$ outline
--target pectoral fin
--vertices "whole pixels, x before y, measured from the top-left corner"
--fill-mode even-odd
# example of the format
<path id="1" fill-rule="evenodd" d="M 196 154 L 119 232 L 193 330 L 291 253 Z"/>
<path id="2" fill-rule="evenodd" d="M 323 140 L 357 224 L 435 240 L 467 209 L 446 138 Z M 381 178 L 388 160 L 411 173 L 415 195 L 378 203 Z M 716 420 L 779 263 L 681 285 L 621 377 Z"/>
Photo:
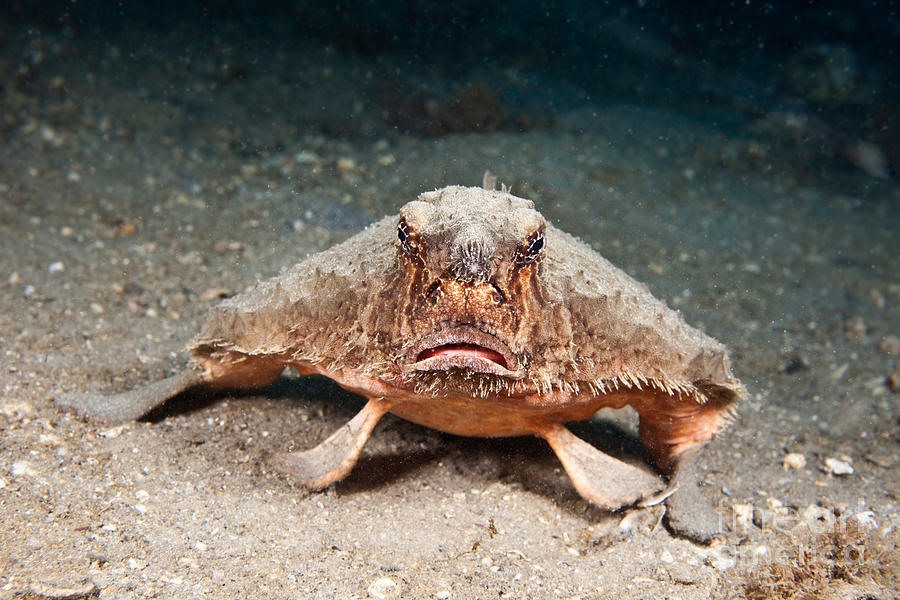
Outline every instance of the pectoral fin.
<path id="1" fill-rule="evenodd" d="M 93 420 L 109 422 L 123 422 L 135 420 L 164 403 L 171 398 L 193 387 L 206 383 L 202 373 L 194 368 L 177 373 L 170 377 L 126 392 L 115 394 L 89 393 L 63 393 L 54 397 L 53 401 L 59 406 L 70 409 Z"/>
<path id="2" fill-rule="evenodd" d="M 352 419 L 317 446 L 309 450 L 290 453 L 284 452 L 273 455 L 272 459 L 275 467 L 287 475 L 299 485 L 313 490 L 325 488 L 347 476 L 358 460 L 366 443 L 379 420 L 390 409 L 390 402 L 380 399 L 370 399 L 363 409 Z"/>
<path id="3" fill-rule="evenodd" d="M 562 425 L 549 425 L 536 432 L 545 438 L 555 452 L 580 495 L 594 504 L 606 510 L 617 510 L 634 504 L 643 499 L 661 491 L 666 486 L 659 477 L 607 455 L 576 436 Z"/>
<path id="4" fill-rule="evenodd" d="M 700 474 L 696 458 L 700 450 L 699 446 L 688 450 L 679 455 L 670 484 L 675 491 L 666 500 L 666 512 L 665 521 L 667 526 L 672 532 L 696 542 L 709 543 L 722 529 L 719 516 L 700 491 L 699 486 Z"/>

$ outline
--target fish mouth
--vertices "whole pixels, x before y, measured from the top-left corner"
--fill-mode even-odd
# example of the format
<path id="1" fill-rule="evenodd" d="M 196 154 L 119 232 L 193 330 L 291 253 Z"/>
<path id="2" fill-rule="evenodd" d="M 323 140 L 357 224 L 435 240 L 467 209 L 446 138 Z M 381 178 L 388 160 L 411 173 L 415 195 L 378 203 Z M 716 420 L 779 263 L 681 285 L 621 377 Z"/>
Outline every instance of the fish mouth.
<path id="1" fill-rule="evenodd" d="M 460 325 L 446 328 L 426 336 L 415 346 L 411 354 L 413 362 L 405 368 L 409 371 L 440 371 L 459 370 L 473 373 L 501 375 L 508 378 L 521 379 L 524 375 L 524 370 L 520 368 L 518 359 L 508 346 L 493 335 L 469 325 Z"/>

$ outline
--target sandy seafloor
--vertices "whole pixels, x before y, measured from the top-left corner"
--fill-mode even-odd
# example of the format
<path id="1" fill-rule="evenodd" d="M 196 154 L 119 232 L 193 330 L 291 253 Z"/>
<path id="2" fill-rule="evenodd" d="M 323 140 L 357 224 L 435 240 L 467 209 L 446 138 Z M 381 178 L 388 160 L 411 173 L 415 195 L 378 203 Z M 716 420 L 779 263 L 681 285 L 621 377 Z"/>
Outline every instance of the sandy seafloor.
<path id="1" fill-rule="evenodd" d="M 411 74 L 404 59 L 349 52 L 299 37 L 241 38 L 234 29 L 207 36 L 189 28 L 151 31 L 126 27 L 96 35 L 9 19 L 1 23 L 0 310 L 0 598 L 234 598 L 238 597 L 569 598 L 704 598 L 742 594 L 741 581 L 767 564 L 796 565 L 800 551 L 819 552 L 808 536 L 849 518 L 867 523 L 878 543 L 897 544 L 898 508 L 898 354 L 900 350 L 900 187 L 876 159 L 827 147 L 868 140 L 866 126 L 837 128 L 806 105 L 762 101 L 751 109 L 725 99 L 707 110 L 696 98 L 667 105 L 651 92 L 601 101 L 543 74 L 485 65 L 466 79 L 439 69 Z M 265 465 L 266 452 L 311 447 L 354 414 L 362 402 L 325 380 L 287 377 L 267 390 L 173 405 L 159 419 L 113 427 L 93 424 L 54 408 L 50 398 L 59 391 L 127 389 L 172 373 L 187 363 L 182 351 L 216 301 L 344 238 L 424 191 L 449 184 L 479 184 L 485 168 L 535 203 L 550 221 L 583 239 L 730 348 L 735 371 L 749 389 L 735 424 L 706 449 L 702 489 L 726 525 L 723 537 L 707 547 L 676 538 L 660 525 L 661 507 L 607 515 L 577 497 L 551 451 L 537 439 L 481 440 L 452 437 L 389 417 L 379 425 L 363 459 L 346 481 L 323 493 L 304 493 Z M 896 549 L 878 557 L 881 567 L 817 582 L 818 597 L 896 598 Z M 499 99 L 501 127 L 483 127 L 465 110 L 460 124 L 428 129 L 437 109 L 472 81 Z M 719 73 L 691 70 L 682 63 L 681 86 L 722 84 L 721 97 L 739 95 Z M 603 415 L 576 430 L 591 440 L 611 433 L 608 417 L 633 427 L 628 415 Z M 429 89 L 431 105 L 401 106 L 410 89 Z M 664 74 L 671 56 L 635 58 Z M 790 452 L 804 457 L 790 469 L 781 464 Z"/>

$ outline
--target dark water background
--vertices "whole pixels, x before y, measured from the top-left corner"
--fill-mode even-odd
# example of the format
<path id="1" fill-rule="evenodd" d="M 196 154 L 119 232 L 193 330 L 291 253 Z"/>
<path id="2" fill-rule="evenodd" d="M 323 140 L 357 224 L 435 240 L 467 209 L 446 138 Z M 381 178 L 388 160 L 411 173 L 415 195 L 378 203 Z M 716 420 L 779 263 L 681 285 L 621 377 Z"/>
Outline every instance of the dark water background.
<path id="1" fill-rule="evenodd" d="M 129 68 L 138 70 L 146 56 L 178 66 L 187 76 L 210 60 L 223 82 L 252 82 L 275 67 L 272 52 L 302 61 L 300 55 L 309 45 L 326 46 L 339 54 L 351 56 L 374 69 L 370 76 L 396 88 L 390 91 L 371 89 L 355 98 L 363 110 L 382 116 L 381 122 L 361 130 L 335 123 L 327 110 L 309 115 L 308 128 L 335 128 L 344 136 L 365 137 L 394 131 L 400 134 L 442 133 L 490 129 L 518 130 L 552 126 L 553 118 L 574 108 L 623 103 L 654 107 L 703 119 L 714 126 L 734 130 L 776 109 L 815 115 L 833 138 L 861 138 L 875 143 L 888 160 L 890 175 L 896 172 L 899 140 L 896 109 L 900 79 L 898 8 L 895 2 L 503 2 L 481 1 L 449 2 L 412 1 L 398 2 L 179 2 L 33 1 L 9 0 L 0 7 L 0 15 L 8 26 L 58 35 L 72 43 L 116 44 L 124 36 L 131 38 L 135 55 Z M 478 119 L 428 126 L 416 112 L 416 101 L 446 100 L 474 81 L 497 114 Z M 285 86 L 302 85 L 301 73 L 283 69 L 278 80 Z M 209 54 L 198 55 L 196 45 L 169 45 L 173 31 L 205 48 Z M 273 119 L 292 110 L 286 103 L 268 106 Z"/>

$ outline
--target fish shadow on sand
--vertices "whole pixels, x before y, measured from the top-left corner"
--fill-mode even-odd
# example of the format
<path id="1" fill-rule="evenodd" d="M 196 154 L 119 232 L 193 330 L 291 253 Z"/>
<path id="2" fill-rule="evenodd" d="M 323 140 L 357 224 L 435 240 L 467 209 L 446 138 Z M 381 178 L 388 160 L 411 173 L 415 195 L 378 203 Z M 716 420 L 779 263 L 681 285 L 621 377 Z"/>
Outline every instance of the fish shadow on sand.
<path id="1" fill-rule="evenodd" d="M 389 415 L 376 428 L 371 446 L 378 447 L 378 438 L 389 438 L 388 445 L 397 450 L 374 449 L 366 452 L 348 477 L 334 486 L 339 493 L 354 494 L 376 490 L 408 477 L 425 476 L 442 461 L 457 473 L 472 481 L 474 487 L 486 488 L 500 482 L 549 499 L 571 513 L 599 517 L 611 514 L 590 504 L 575 491 L 550 447 L 542 440 L 533 437 L 475 438 L 451 435 L 426 428 Z M 153 423 L 207 409 L 214 410 L 216 404 L 228 400 L 237 404 L 264 399 L 270 403 L 266 410 L 278 411 L 279 415 L 271 417 L 285 430 L 271 434 L 272 447 L 267 450 L 274 453 L 293 444 L 293 452 L 313 446 L 347 422 L 363 405 L 364 399 L 341 388 L 329 379 L 320 376 L 302 377 L 287 376 L 262 389 L 211 391 L 200 389 L 186 391 L 148 413 L 139 420 Z M 649 456 L 636 435 L 617 423 L 596 418 L 569 424 L 574 434 L 605 453 L 650 471 Z M 294 419 L 295 414 L 304 414 L 303 419 Z"/>

